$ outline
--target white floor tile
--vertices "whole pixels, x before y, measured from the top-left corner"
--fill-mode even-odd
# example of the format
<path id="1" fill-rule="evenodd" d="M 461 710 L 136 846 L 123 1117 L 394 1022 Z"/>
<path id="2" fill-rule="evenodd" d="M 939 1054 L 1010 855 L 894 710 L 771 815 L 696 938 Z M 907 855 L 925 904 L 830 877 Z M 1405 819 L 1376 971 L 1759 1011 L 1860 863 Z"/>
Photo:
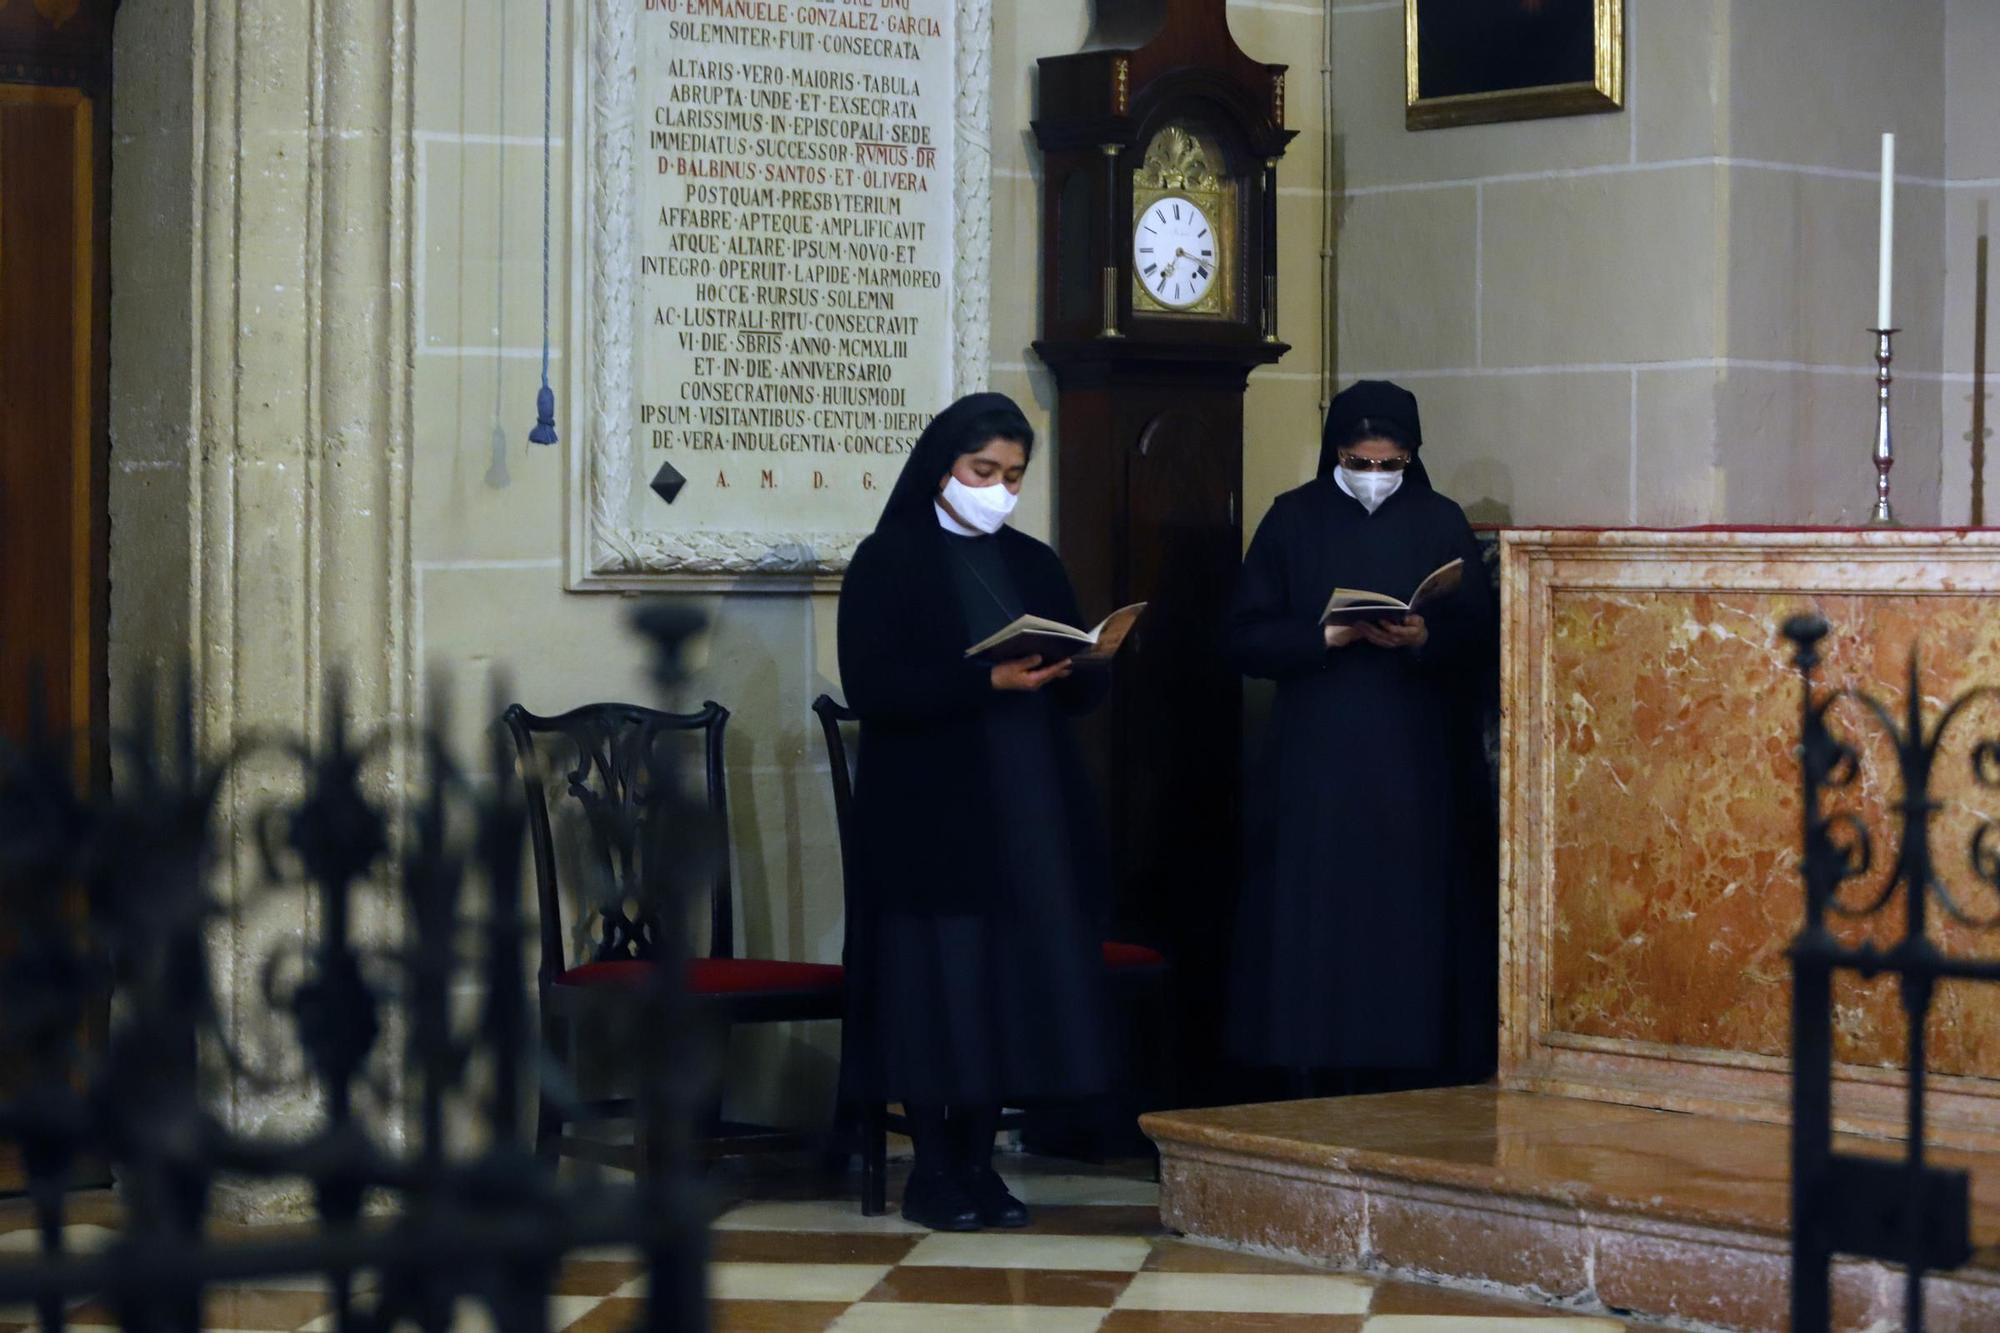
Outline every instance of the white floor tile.
<path id="1" fill-rule="evenodd" d="M 1074 1307 L 905 1304 L 883 1302 L 856 1305 L 836 1319 L 831 1326 L 833 1333 L 965 1333 L 1097 1333 L 1107 1316 L 1106 1310 Z"/>
<path id="2" fill-rule="evenodd" d="M 1013 1235 L 988 1232 L 964 1234 L 932 1234 L 917 1244 L 903 1262 L 908 1266 L 934 1266 L 1073 1271 L 1137 1272 L 1152 1249 L 1148 1240 L 1134 1237 L 1092 1237 Z"/>
<path id="3" fill-rule="evenodd" d="M 808 1264 L 729 1262 L 710 1265 L 709 1274 L 710 1299 L 781 1301 L 861 1301 L 889 1272 L 892 1265 L 848 1264 Z"/>
<path id="4" fill-rule="evenodd" d="M 1367 1313 L 1373 1291 L 1368 1283 L 1343 1276 L 1303 1274 L 1296 1276 L 1183 1273 L 1139 1273 L 1117 1299 L 1114 1308 L 1161 1311 L 1191 1311 L 1290 1314 L 1354 1315 Z"/>
<path id="5" fill-rule="evenodd" d="M 720 1230 L 799 1231 L 821 1233 L 887 1234 L 924 1234 L 927 1229 L 904 1220 L 895 1212 L 872 1218 L 862 1215 L 857 1200 L 848 1199 L 831 1201 L 754 1203 L 742 1205 L 723 1215 L 714 1225 Z"/>
<path id="6" fill-rule="evenodd" d="M 60 1229 L 65 1250 L 74 1254 L 90 1253 L 103 1248 L 116 1238 L 117 1233 L 110 1228 L 88 1223 L 72 1223 Z M 41 1250 L 40 1235 L 37 1229 L 29 1227 L 0 1234 L 0 1254 L 39 1254 Z"/>

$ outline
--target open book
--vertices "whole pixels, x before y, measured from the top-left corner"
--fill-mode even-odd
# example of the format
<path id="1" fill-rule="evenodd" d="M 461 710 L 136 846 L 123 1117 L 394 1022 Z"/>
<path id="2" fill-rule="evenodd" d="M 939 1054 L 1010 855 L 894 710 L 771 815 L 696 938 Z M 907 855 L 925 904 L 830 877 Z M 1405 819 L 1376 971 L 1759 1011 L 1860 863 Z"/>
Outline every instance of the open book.
<path id="1" fill-rule="evenodd" d="M 1455 558 L 1426 577 L 1407 602 L 1375 592 L 1343 588 L 1335 589 L 1321 618 L 1320 624 L 1347 624 L 1376 620 L 1398 620 L 1411 613 L 1421 611 L 1426 604 L 1451 594 L 1460 586 L 1463 574 L 1463 558 Z"/>
<path id="2" fill-rule="evenodd" d="M 1021 616 L 999 631 L 966 650 L 966 658 L 982 657 L 1001 662 L 1039 655 L 1044 665 L 1072 658 L 1082 665 L 1108 664 L 1147 605 L 1140 602 L 1115 611 L 1094 628 L 1086 631 L 1044 618 L 1028 615 Z"/>

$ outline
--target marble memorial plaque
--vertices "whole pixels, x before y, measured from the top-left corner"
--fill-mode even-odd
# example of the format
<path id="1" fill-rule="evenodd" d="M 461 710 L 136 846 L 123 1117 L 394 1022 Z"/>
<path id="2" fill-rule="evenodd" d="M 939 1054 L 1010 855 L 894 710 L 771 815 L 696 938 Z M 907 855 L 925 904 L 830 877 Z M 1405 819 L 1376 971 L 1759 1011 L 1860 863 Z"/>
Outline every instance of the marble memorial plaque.
<path id="1" fill-rule="evenodd" d="M 987 134 L 989 0 L 592 0 L 577 35 L 575 233 L 581 239 L 572 288 L 570 587 L 609 590 L 662 586 L 792 590 L 835 579 L 874 522 L 909 448 L 932 413 L 985 380 L 990 173 Z"/>

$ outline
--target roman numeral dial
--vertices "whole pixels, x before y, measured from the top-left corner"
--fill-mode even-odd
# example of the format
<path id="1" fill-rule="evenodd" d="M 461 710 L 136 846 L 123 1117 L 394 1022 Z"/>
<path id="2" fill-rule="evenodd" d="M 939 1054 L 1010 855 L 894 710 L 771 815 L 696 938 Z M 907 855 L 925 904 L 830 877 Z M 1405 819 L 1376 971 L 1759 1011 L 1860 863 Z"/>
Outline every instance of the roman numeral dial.
<path id="1" fill-rule="evenodd" d="M 1201 207 L 1185 197 L 1170 195 L 1153 200 L 1139 212 L 1134 230 L 1133 249 L 1134 270 L 1149 296 L 1168 309 L 1187 309 L 1201 302 L 1217 281 L 1220 246 L 1215 227 Z"/>

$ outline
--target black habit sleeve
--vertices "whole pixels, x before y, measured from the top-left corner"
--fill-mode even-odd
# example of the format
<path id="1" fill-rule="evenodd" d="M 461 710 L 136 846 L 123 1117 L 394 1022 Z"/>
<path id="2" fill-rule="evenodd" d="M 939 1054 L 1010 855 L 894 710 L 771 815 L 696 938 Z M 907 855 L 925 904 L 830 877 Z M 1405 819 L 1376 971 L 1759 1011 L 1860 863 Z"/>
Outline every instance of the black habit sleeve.
<path id="1" fill-rule="evenodd" d="M 935 610 L 934 599 L 914 596 L 904 572 L 922 564 L 902 557 L 883 533 L 862 542 L 846 574 L 838 611 L 838 653 L 842 683 L 849 705 L 863 718 L 894 722 L 918 723 L 974 712 L 989 700 L 992 688 L 990 666 L 964 658 L 954 627 L 925 622 L 925 610 Z"/>
<path id="2" fill-rule="evenodd" d="M 1296 606 L 1288 575 L 1291 506 L 1280 501 L 1262 520 L 1253 538 L 1239 576 L 1234 603 L 1225 626 L 1225 649 L 1231 661 L 1244 675 L 1275 680 L 1307 675 L 1323 670 L 1327 666 L 1328 648 L 1316 615 L 1304 613 Z"/>

